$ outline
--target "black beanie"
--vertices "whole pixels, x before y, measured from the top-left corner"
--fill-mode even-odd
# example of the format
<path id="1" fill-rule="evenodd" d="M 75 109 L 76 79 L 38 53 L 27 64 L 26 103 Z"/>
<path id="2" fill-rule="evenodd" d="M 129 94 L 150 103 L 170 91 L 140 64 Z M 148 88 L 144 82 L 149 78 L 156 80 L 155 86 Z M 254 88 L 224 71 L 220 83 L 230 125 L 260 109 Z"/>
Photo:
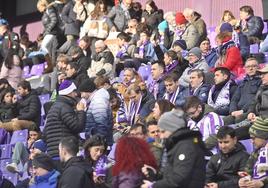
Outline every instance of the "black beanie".
<path id="1" fill-rule="evenodd" d="M 53 171 L 51 170 L 55 169 L 55 166 L 52 159 L 46 154 L 42 153 L 38 154 L 37 154 L 32 161 L 33 168 L 34 167 L 38 168 L 39 167 L 44 169 L 48 171 Z"/>
<path id="2" fill-rule="evenodd" d="M 94 79 L 87 79 L 83 81 L 79 86 L 79 89 L 78 87 L 79 92 L 89 92 L 91 93 L 95 91 L 96 90 L 96 86 L 93 80 Z"/>

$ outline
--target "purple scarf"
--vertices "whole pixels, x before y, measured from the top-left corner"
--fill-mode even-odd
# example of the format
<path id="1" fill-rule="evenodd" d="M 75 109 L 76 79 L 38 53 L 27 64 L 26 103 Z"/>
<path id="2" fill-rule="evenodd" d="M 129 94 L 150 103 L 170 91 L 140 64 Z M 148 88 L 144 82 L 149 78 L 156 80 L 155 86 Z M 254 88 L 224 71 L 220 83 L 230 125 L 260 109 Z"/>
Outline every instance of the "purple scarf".
<path id="1" fill-rule="evenodd" d="M 173 60 L 171 64 L 170 62 L 170 64 L 166 66 L 165 70 L 166 74 L 168 74 L 180 63 L 176 60 Z"/>
<path id="2" fill-rule="evenodd" d="M 180 91 L 180 89 L 178 86 L 176 90 L 174 93 L 170 94 L 166 92 L 164 96 L 164 99 L 168 100 L 173 104 L 175 105 L 176 99 Z"/>
<path id="3" fill-rule="evenodd" d="M 128 113 L 127 117 L 128 115 L 128 123 L 129 121 L 130 125 L 133 125 L 135 122 L 135 117 L 139 114 L 142 98 L 142 96 L 139 101 L 138 100 L 138 104 L 137 102 L 136 104 L 134 100 L 130 100 Z"/>
<path id="4" fill-rule="evenodd" d="M 149 41 L 145 41 L 139 48 L 139 55 L 140 57 L 144 57 L 145 50 L 145 46 L 149 44 Z"/>
<path id="5" fill-rule="evenodd" d="M 121 58 L 125 55 L 123 54 L 127 54 L 128 45 L 123 45 L 117 53 L 116 56 L 117 58 Z"/>
<path id="6" fill-rule="evenodd" d="M 159 91 L 159 81 L 160 79 L 156 80 L 153 80 L 150 85 L 149 87 L 149 91 L 154 95 L 155 99 L 157 99 L 157 95 Z"/>

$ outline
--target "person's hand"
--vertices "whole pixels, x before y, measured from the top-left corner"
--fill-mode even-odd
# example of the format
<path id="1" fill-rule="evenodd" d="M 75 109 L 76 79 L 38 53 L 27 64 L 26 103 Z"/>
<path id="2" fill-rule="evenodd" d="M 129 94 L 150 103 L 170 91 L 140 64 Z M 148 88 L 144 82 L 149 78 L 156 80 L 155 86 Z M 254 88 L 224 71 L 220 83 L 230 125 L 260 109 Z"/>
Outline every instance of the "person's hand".
<path id="1" fill-rule="evenodd" d="M 115 26 L 114 26 L 109 30 L 112 32 L 117 32 L 117 30 Z"/>
<path id="2" fill-rule="evenodd" d="M 58 82 L 61 83 L 63 82 L 66 77 L 66 75 L 64 74 L 60 74 L 58 77 Z"/>
<path id="3" fill-rule="evenodd" d="M 243 110 L 239 110 L 237 111 L 233 111 L 231 114 L 232 116 L 237 117 L 243 114 Z"/>
<path id="4" fill-rule="evenodd" d="M 247 182 L 246 183 L 246 187 L 249 188 L 260 188 L 264 186 L 264 183 L 262 181 L 258 180 L 252 180 Z"/>
<path id="5" fill-rule="evenodd" d="M 17 95 L 13 95 L 12 102 L 13 104 L 17 102 Z"/>
<path id="6" fill-rule="evenodd" d="M 155 169 L 151 166 L 145 164 L 142 168 L 141 170 L 144 175 L 148 178 L 149 177 L 149 173 L 148 169 L 151 169 L 154 173 L 155 175 L 157 173 L 156 169 Z"/>
<path id="7" fill-rule="evenodd" d="M 96 184 L 100 184 L 104 183 L 104 178 L 96 175 L 96 172 L 93 172 L 93 180 Z"/>
<path id="8" fill-rule="evenodd" d="M 243 171 L 239 171 L 238 174 L 240 177 L 250 176 L 249 175 L 247 172 Z"/>
<path id="9" fill-rule="evenodd" d="M 206 184 L 205 188 L 218 188 L 218 184 L 213 182 L 211 183 Z"/>
<path id="10" fill-rule="evenodd" d="M 19 118 L 15 118 L 11 119 L 11 121 L 17 121 L 18 119 Z"/>
<path id="11" fill-rule="evenodd" d="M 80 101 L 81 102 L 77 103 L 76 109 L 78 110 L 76 111 L 84 111 L 86 107 L 85 104 Z"/>
<path id="12" fill-rule="evenodd" d="M 27 144 L 28 142 L 28 147 L 32 145 L 33 144 L 35 140 L 31 138 L 29 138 Z"/>
<path id="13" fill-rule="evenodd" d="M 141 188 L 149 188 L 153 183 L 147 180 L 143 180 L 143 185 L 142 183 Z"/>
<path id="14" fill-rule="evenodd" d="M 252 122 L 254 122 L 256 119 L 256 115 L 253 113 L 249 113 L 247 117 L 247 119 L 251 121 Z"/>
<path id="15" fill-rule="evenodd" d="M 140 47 L 142 44 L 143 43 L 142 40 L 138 40 L 137 43 L 137 47 Z"/>
<path id="16" fill-rule="evenodd" d="M 247 186 L 249 181 L 251 181 L 249 177 L 250 176 L 245 176 L 247 177 L 240 178 L 238 182 L 239 187 L 242 188 L 249 188 Z"/>

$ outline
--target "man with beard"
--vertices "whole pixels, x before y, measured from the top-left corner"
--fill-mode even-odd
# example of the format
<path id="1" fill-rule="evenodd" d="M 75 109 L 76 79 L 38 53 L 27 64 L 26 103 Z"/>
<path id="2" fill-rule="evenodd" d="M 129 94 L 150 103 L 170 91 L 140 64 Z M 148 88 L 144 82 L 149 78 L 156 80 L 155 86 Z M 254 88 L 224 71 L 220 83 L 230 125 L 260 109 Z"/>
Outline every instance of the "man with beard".
<path id="1" fill-rule="evenodd" d="M 215 135 L 216 135 L 220 127 L 224 125 L 224 123 L 221 117 L 217 114 L 213 112 L 210 112 L 205 114 L 205 110 L 204 105 L 198 97 L 194 96 L 189 96 L 186 100 L 184 107 L 184 109 L 189 119 L 188 120 L 188 124 L 187 126 L 192 130 L 196 130 L 200 131 L 203 136 L 203 141 L 205 141 L 206 147 L 209 149 L 213 149 L 217 142 L 216 138 L 215 140 Z M 214 150 L 211 151 L 214 153 Z M 215 152 L 217 152 L 216 149 Z"/>

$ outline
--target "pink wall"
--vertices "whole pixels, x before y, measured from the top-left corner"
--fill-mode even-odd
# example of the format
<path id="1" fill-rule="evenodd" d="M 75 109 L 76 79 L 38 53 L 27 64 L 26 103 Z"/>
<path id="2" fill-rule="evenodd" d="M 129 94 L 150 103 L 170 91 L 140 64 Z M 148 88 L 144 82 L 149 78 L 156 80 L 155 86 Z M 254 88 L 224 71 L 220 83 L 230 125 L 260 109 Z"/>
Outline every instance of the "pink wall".
<path id="1" fill-rule="evenodd" d="M 35 41 L 38 35 L 43 32 L 43 26 L 41 22 L 39 21 L 40 22 L 35 22 L 27 24 L 26 28 L 26 32 L 29 33 L 29 37 L 31 41 Z M 16 26 L 18 27 L 14 27 L 13 30 L 14 31 L 18 33 L 20 33 L 20 30 L 22 26 Z"/>

